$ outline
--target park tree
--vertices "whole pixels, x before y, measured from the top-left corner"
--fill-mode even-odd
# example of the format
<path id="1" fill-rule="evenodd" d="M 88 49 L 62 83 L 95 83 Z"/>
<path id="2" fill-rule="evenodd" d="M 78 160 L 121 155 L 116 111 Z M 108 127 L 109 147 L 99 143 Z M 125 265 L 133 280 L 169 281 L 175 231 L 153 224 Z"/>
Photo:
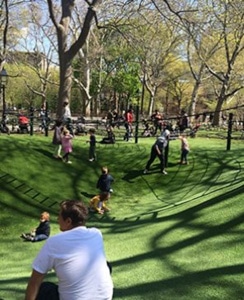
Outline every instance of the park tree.
<path id="1" fill-rule="evenodd" d="M 57 36 L 59 65 L 60 69 L 58 106 L 57 109 L 57 116 L 61 117 L 62 113 L 63 101 L 70 100 L 72 81 L 72 62 L 74 58 L 85 43 L 89 33 L 92 23 L 96 17 L 96 11 L 98 7 L 103 1 L 99 0 L 85 1 L 88 7 L 84 20 L 83 25 L 78 36 L 76 40 L 71 39 L 69 35 L 70 33 L 70 25 L 75 2 L 72 0 L 63 0 L 61 3 L 61 7 L 57 8 L 56 3 L 52 0 L 48 0 L 48 5 L 50 17 L 53 24 L 56 30 Z"/>
<path id="2" fill-rule="evenodd" d="M 29 11 L 29 21 L 25 31 L 19 33 L 18 45 L 15 46 L 15 51 L 12 56 L 12 61 L 17 65 L 25 64 L 26 68 L 21 67 L 19 70 L 19 76 L 22 76 L 25 84 L 33 94 L 37 96 L 40 100 L 32 104 L 39 107 L 45 106 L 48 99 L 48 90 L 50 91 L 49 85 L 52 86 L 52 90 L 56 90 L 57 94 L 58 84 L 57 78 L 55 75 L 58 69 L 56 67 L 57 62 L 55 58 L 56 54 L 56 45 L 53 41 L 55 37 L 55 32 L 48 19 L 42 11 L 45 8 L 41 8 L 34 2 L 28 5 Z M 39 84 L 35 81 L 29 75 L 30 72 L 22 72 L 27 70 L 25 69 L 27 68 L 31 69 L 35 74 L 39 81 Z M 21 48 L 21 51 L 17 50 Z"/>
<path id="3" fill-rule="evenodd" d="M 244 18 L 243 1 L 237 0 L 232 1 L 224 1 L 212 2 L 211 8 L 212 8 L 213 15 L 216 19 L 215 30 L 215 35 L 211 37 L 216 38 L 216 34 L 219 41 L 219 48 L 212 59 L 206 62 L 206 67 L 214 79 L 213 84 L 214 89 L 217 100 L 213 122 L 213 125 L 219 125 L 220 115 L 222 107 L 225 102 L 244 88 L 243 75 L 244 42 Z"/>
<path id="4" fill-rule="evenodd" d="M 218 126 L 221 110 L 223 105 L 227 100 L 235 95 L 243 88 L 242 69 L 238 67 L 239 63 L 243 60 L 244 19 L 243 6 L 243 1 L 239 0 L 228 1 L 222 0 L 207 1 L 203 0 L 195 2 L 183 1 L 179 2 L 178 0 L 173 1 L 163 0 L 160 4 L 152 0 L 152 2 L 161 16 L 165 17 L 165 11 L 168 10 L 173 16 L 171 21 L 178 24 L 182 31 L 186 33 L 188 42 L 190 38 L 198 57 L 198 70 L 191 68 L 192 74 L 195 80 L 195 91 L 193 88 L 192 101 L 192 110 L 195 101 L 196 102 L 197 91 L 207 70 L 210 74 L 216 99 L 216 103 L 213 124 Z"/>

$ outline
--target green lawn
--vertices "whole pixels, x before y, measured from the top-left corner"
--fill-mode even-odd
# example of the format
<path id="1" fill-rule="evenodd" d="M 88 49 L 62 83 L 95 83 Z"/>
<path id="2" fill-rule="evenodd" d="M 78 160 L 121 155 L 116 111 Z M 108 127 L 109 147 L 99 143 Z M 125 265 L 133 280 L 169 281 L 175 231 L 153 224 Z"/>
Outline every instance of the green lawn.
<path id="1" fill-rule="evenodd" d="M 114 190 L 109 205 L 111 212 L 103 216 L 94 214 L 90 216 L 87 226 L 97 226 L 103 232 L 107 258 L 113 264 L 114 299 L 135 300 L 139 299 L 190 300 L 204 299 L 239 300 L 244 299 L 244 261 L 243 254 L 244 239 L 243 235 L 244 225 L 243 199 L 244 159 L 243 155 L 244 145 L 243 140 L 232 140 L 231 151 L 226 151 L 226 140 L 200 137 L 189 139 L 191 150 L 189 157 L 190 164 L 186 166 L 178 165 L 180 150 L 180 140 L 171 141 L 167 176 L 160 174 L 157 160 L 152 167 L 150 174 L 143 175 L 143 170 L 147 161 L 154 138 L 139 138 L 139 143 L 118 141 L 115 145 L 97 145 L 98 162 L 88 162 L 88 150 L 87 137 L 77 137 L 74 141 L 74 151 L 71 158 L 74 164 L 68 165 L 52 158 L 53 147 L 51 143 L 52 132 L 49 137 L 22 135 L 0 135 L 1 150 L 0 178 L 1 194 L 0 203 L 1 215 L 0 219 L 1 241 L 0 253 L 2 270 L 0 274 L 0 299 L 9 300 L 23 300 L 27 281 L 31 271 L 31 263 L 43 243 L 23 243 L 19 237 L 20 233 L 36 226 L 41 212 L 46 209 L 51 213 L 52 235 L 59 231 L 56 221 L 59 201 L 66 199 L 82 199 L 87 203 L 92 196 L 97 193 L 96 182 L 102 165 L 107 165 L 115 179 Z M 55 282 L 56 278 L 52 272 L 47 278 Z"/>

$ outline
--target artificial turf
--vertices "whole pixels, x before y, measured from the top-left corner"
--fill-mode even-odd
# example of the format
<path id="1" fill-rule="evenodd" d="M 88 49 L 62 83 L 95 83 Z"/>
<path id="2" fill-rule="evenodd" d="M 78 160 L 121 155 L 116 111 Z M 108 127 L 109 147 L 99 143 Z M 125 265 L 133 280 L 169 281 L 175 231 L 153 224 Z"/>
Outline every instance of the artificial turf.
<path id="1" fill-rule="evenodd" d="M 86 136 L 74 138 L 72 165 L 67 165 L 52 157 L 51 133 L 49 137 L 22 135 L 0 136 L 1 146 L 0 184 L 1 188 L 0 211 L 1 248 L 0 299 L 9 300 L 23 299 L 27 281 L 31 271 L 31 263 L 43 243 L 24 243 L 19 237 L 20 233 L 38 225 L 39 213 L 46 209 L 51 213 L 52 235 L 59 231 L 56 219 L 60 200 L 69 199 L 80 199 L 87 203 L 92 196 L 97 193 L 96 182 L 102 165 L 107 165 L 115 180 L 113 187 L 114 192 L 108 205 L 111 209 L 110 213 L 103 215 L 91 214 L 87 226 L 96 226 L 103 232 L 106 254 L 113 267 L 114 299 L 123 299 L 127 300 L 146 299 L 186 300 L 195 299 L 244 299 L 243 223 L 244 215 L 242 205 L 244 187 L 243 182 L 244 174 L 243 141 L 233 140 L 230 151 L 226 151 L 226 140 L 202 137 L 189 140 L 191 151 L 189 155 L 189 165 L 178 165 L 180 146 L 179 140 L 171 141 L 167 176 L 160 174 L 157 160 L 148 174 L 143 176 L 143 170 L 147 161 L 154 138 L 139 138 L 139 143 L 125 142 L 121 139 L 113 145 L 97 145 L 97 162 L 88 162 L 88 148 Z M 49 273 L 48 279 L 56 281 L 55 274 Z"/>

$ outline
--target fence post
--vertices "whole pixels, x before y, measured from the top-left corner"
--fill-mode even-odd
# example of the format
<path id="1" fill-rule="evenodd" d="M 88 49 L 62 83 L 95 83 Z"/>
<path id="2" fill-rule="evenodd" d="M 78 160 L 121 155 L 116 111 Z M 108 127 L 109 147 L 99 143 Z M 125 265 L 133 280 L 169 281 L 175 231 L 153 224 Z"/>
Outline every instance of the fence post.
<path id="1" fill-rule="evenodd" d="M 31 105 L 30 110 L 30 134 L 32 137 L 33 133 L 33 128 L 34 114 L 34 109 Z"/>
<path id="2" fill-rule="evenodd" d="M 231 137 L 232 131 L 233 117 L 233 113 L 230 113 L 229 115 L 228 126 L 227 141 L 227 149 L 225 150 L 229 151 L 231 148 Z"/>
<path id="3" fill-rule="evenodd" d="M 45 107 L 45 135 L 47 138 L 48 134 L 49 121 L 48 116 L 48 103 L 46 100 Z"/>

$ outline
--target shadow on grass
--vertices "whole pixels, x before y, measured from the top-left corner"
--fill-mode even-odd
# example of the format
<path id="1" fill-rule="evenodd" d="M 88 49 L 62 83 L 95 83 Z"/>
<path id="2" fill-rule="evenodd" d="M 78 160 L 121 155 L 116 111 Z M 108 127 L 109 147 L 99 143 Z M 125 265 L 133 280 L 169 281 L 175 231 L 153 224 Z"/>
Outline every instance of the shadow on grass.
<path id="1" fill-rule="evenodd" d="M 243 292 L 244 294 L 244 288 L 241 282 L 239 284 L 235 283 L 230 279 L 226 281 L 226 275 L 233 276 L 243 274 L 244 264 L 240 264 L 235 266 L 229 266 L 205 270 L 198 272 L 186 273 L 177 277 L 151 282 L 140 284 L 127 288 L 115 288 L 114 293 L 114 299 L 118 298 L 123 298 L 141 295 L 144 295 L 139 298 L 134 299 L 164 299 L 168 300 L 173 299 L 181 299 L 184 295 L 184 299 L 187 299 L 187 294 L 191 298 L 193 294 L 192 290 L 197 289 L 199 290 L 195 292 L 196 296 L 194 299 L 210 299 L 205 293 L 207 292 L 207 284 L 211 285 L 211 288 L 220 289 L 220 288 L 226 291 L 226 297 L 221 299 L 244 299 Z M 200 298 L 197 295 L 201 294 Z M 150 296 L 152 298 L 146 298 Z M 218 297 L 214 299 L 220 299 Z"/>
<path id="2" fill-rule="evenodd" d="M 56 159 L 53 157 L 53 153 L 52 153 L 49 151 L 39 148 L 33 148 L 33 150 L 40 153 L 45 156 L 53 159 L 54 160 Z"/>
<path id="3" fill-rule="evenodd" d="M 93 194 L 85 192 L 81 192 L 81 193 L 84 197 L 89 199 L 93 198 L 96 194 Z"/>
<path id="4" fill-rule="evenodd" d="M 29 279 L 29 277 L 14 277 L 14 278 L 3 280 L 0 281 L 0 300 L 20 300 L 24 299 L 25 290 Z M 57 283 L 57 278 L 55 274 L 56 273 L 48 273 L 45 277 L 45 281 L 49 281 L 52 282 Z M 15 294 L 14 295 L 14 297 L 8 298 L 1 297 L 1 293 Z M 22 288 L 19 286 L 23 286 L 23 288 Z M 19 288 L 16 288 L 17 285 Z"/>

